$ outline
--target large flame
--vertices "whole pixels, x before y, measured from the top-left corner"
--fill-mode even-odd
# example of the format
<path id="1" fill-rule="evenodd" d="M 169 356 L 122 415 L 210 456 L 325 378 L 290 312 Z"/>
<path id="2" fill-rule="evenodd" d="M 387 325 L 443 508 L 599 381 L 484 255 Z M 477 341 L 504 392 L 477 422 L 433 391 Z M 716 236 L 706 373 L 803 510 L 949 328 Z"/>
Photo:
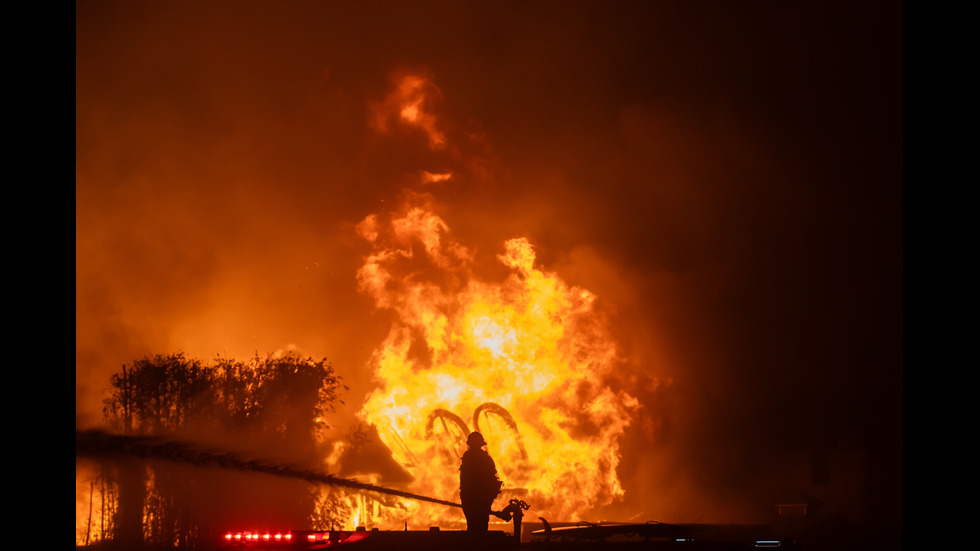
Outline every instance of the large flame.
<path id="1" fill-rule="evenodd" d="M 619 461 L 618 443 L 637 401 L 623 392 L 615 393 L 603 383 L 605 375 L 618 363 L 617 348 L 595 306 L 595 294 L 564 283 L 557 275 L 536 267 L 534 247 L 526 237 L 507 240 L 497 258 L 510 274 L 501 281 L 482 281 L 473 271 L 474 253 L 452 240 L 448 226 L 423 195 L 415 195 L 384 223 L 378 215 L 368 216 L 357 229 L 374 247 L 358 274 L 361 290 L 373 297 L 377 307 L 395 313 L 391 330 L 373 358 L 378 387 L 367 399 L 360 415 L 375 427 L 396 458 L 413 476 L 412 491 L 448 499 L 458 495 L 458 467 L 468 431 L 482 431 L 505 486 L 494 507 L 499 510 L 513 497 L 532 503 L 536 515 L 576 521 L 595 507 L 608 503 L 625 493 L 615 472 Z M 460 512 L 412 504 L 408 510 L 415 520 L 450 523 L 461 520 Z"/>

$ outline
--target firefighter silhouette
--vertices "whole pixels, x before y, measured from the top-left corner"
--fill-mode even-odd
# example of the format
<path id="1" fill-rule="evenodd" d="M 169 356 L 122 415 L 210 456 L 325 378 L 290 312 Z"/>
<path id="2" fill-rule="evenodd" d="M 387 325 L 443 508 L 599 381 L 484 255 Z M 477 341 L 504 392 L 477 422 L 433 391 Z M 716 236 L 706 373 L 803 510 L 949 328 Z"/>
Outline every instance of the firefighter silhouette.
<path id="1" fill-rule="evenodd" d="M 487 451 L 482 448 L 487 445 L 480 432 L 472 432 L 467 439 L 468 448 L 461 458 L 460 473 L 460 496 L 462 507 L 467 523 L 467 530 L 471 532 L 487 532 L 488 524 L 492 503 L 500 492 L 502 482 L 498 479 L 495 464 Z"/>

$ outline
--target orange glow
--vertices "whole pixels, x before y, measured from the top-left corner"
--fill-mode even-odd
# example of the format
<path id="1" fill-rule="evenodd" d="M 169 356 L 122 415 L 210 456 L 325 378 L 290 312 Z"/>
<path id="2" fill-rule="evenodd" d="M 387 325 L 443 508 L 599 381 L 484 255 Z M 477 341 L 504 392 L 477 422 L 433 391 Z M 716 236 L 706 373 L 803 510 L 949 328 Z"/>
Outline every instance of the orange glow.
<path id="1" fill-rule="evenodd" d="M 422 171 L 422 183 L 431 183 L 442 182 L 450 180 L 452 177 L 452 173 L 434 173 L 427 171 Z"/>
<path id="2" fill-rule="evenodd" d="M 599 4 L 502 3 L 232 2 L 76 2 L 75 354 L 77 431 L 120 427 L 105 415 L 111 377 L 141 358 L 181 352 L 198 361 L 245 360 L 281 349 L 328 360 L 350 388 L 316 426 L 312 447 L 271 445 L 262 418 L 211 431 L 211 417 L 170 424 L 166 436 L 211 449 L 457 502 L 460 445 L 467 430 L 482 429 L 505 486 L 495 509 L 518 497 L 531 505 L 526 521 L 769 522 L 774 501 L 795 490 L 820 500 L 827 514 L 858 512 L 843 525 L 901 521 L 903 361 L 903 18 L 901 3 L 780 3 L 778 9 L 747 10 L 735 3 L 649 2 L 630 10 Z M 259 528 L 452 530 L 464 522 L 460 510 L 289 478 L 146 461 L 146 492 L 136 492 L 135 464 L 76 453 L 76 546 L 106 547 L 144 536 L 149 544 L 188 546 L 260 517 Z M 838 452 L 849 455 L 847 476 L 838 476 Z M 195 405 L 173 409 L 178 418 L 212 405 Z"/>
<path id="3" fill-rule="evenodd" d="M 428 138 L 429 145 L 434 149 L 440 148 L 446 144 L 446 137 L 436 124 L 436 118 L 429 109 L 430 104 L 440 99 L 440 93 L 428 77 L 414 74 L 405 74 L 395 78 L 395 88 L 382 102 L 374 105 L 373 114 L 373 126 L 378 132 L 387 133 L 392 120 L 422 130 Z"/>
<path id="4" fill-rule="evenodd" d="M 603 377 L 618 363 L 617 348 L 594 304 L 596 297 L 591 292 L 565 284 L 558 275 L 537 267 L 533 243 L 520 237 L 507 240 L 497 258 L 510 272 L 504 281 L 482 281 L 471 272 L 472 252 L 453 240 L 446 222 L 429 207 L 425 196 L 416 196 L 385 222 L 373 214 L 360 224 L 361 235 L 374 246 L 357 275 L 361 291 L 373 297 L 377 307 L 398 314 L 385 341 L 374 353 L 374 366 L 378 387 L 366 400 L 360 416 L 375 426 L 399 463 L 414 476 L 412 492 L 458 500 L 458 466 L 467 430 L 482 431 L 505 486 L 495 508 L 516 496 L 532 504 L 537 515 L 577 521 L 595 507 L 625 495 L 616 473 L 619 457 L 618 439 L 630 422 L 636 399 L 603 385 Z M 406 519 L 446 526 L 461 520 L 459 512 L 415 503 L 404 503 Z"/>

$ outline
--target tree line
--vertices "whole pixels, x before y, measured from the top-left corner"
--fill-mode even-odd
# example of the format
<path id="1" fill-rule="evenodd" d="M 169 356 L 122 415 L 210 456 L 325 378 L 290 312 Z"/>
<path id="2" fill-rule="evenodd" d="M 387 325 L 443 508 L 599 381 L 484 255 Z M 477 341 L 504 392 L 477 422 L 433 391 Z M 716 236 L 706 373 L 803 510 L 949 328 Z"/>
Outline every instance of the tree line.
<path id="1" fill-rule="evenodd" d="M 267 460 L 315 468 L 323 455 L 321 435 L 328 427 L 326 417 L 333 411 L 347 388 L 326 359 L 314 360 L 291 352 L 241 361 L 220 356 L 206 363 L 181 352 L 142 358 L 124 366 L 110 377 L 108 395 L 103 402 L 103 422 L 109 430 L 122 435 L 163 437 L 205 443 L 214 448 L 243 452 Z M 76 535 L 76 543 L 131 549 L 162 548 L 203 548 L 231 523 L 259 523 L 265 529 L 303 527 L 314 521 L 325 524 L 337 521 L 332 515 L 338 498 L 301 481 L 273 480 L 262 476 L 139 458 L 107 457 L 98 460 L 90 484 L 93 495 L 101 496 L 97 507 L 91 503 L 85 536 Z"/>

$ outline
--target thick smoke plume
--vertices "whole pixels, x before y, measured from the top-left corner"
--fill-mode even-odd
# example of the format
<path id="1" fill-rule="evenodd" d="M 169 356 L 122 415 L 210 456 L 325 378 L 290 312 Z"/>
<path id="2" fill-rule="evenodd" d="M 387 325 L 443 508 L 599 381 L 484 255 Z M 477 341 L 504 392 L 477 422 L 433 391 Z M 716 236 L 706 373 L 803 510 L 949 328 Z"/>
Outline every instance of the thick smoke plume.
<path id="1" fill-rule="evenodd" d="M 629 390 L 642 407 L 624 439 L 619 474 L 630 493 L 612 517 L 671 521 L 728 520 L 770 513 L 774 494 L 786 487 L 820 490 L 838 482 L 836 460 L 868 466 L 831 504 L 885 530 L 901 518 L 902 396 L 902 7 L 893 3 L 427 2 L 422 6 L 383 2 L 137 2 L 98 0 L 76 3 L 76 428 L 98 427 L 107 377 L 133 358 L 182 350 L 192 358 L 245 357 L 286 349 L 329 359 L 352 388 L 346 402 L 358 406 L 375 388 L 369 361 L 392 324 L 357 287 L 357 272 L 370 250 L 355 228 L 372 213 L 389 212 L 405 187 L 423 185 L 457 238 L 489 261 L 475 267 L 493 275 L 495 246 L 518 235 L 535 242 L 539 263 L 572 285 L 594 291 L 628 362 L 612 383 Z M 419 125 L 397 124 L 386 108 L 421 92 L 426 99 L 405 113 Z M 392 88 L 403 74 L 424 74 L 440 93 L 424 86 Z M 355 422 L 353 406 L 336 414 L 337 440 Z"/>

